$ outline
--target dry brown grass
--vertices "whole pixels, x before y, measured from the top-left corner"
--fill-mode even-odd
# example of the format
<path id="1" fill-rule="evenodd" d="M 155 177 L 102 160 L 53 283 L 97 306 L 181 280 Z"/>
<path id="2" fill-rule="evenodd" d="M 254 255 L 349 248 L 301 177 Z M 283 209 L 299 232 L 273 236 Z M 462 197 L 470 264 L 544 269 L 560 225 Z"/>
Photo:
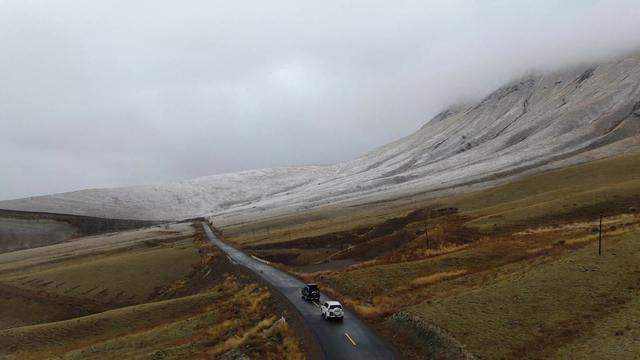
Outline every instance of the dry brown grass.
<path id="1" fill-rule="evenodd" d="M 464 270 L 453 270 L 455 271 L 442 272 L 424 276 L 419 277 L 411 281 L 411 286 L 419 286 L 417 287 L 423 286 L 430 285 L 443 280 L 465 274 L 468 271 Z"/>
<path id="2" fill-rule="evenodd" d="M 100 359 L 147 358 L 161 353 L 163 359 L 208 358 L 235 353 L 254 359 L 273 359 L 287 357 L 298 359 L 305 358 L 295 336 L 284 319 L 274 316 L 273 303 L 267 290 L 253 283 L 245 283 L 234 277 L 228 277 L 223 283 L 201 294 L 119 309 L 72 320 L 2 331 L 0 355 L 17 359 L 42 359 L 54 357 L 62 359 Z"/>
<path id="3" fill-rule="evenodd" d="M 289 317 L 271 296 L 269 290 L 259 285 L 245 274 L 232 275 L 233 268 L 217 250 L 203 240 L 199 227 L 163 227 L 159 230 L 123 234 L 124 241 L 115 234 L 98 238 L 103 241 L 76 242 L 77 249 L 65 244 L 56 245 L 48 252 L 36 249 L 27 256 L 19 253 L 11 254 L 11 260 L 1 266 L 0 280 L 21 286 L 21 295 L 32 301 L 36 294 L 44 309 L 59 311 L 46 301 L 69 302 L 80 306 L 98 300 L 91 291 L 80 291 L 86 288 L 107 289 L 109 291 L 96 291 L 110 307 L 93 314 L 76 314 L 63 307 L 66 314 L 52 323 L 32 306 L 23 308 L 11 299 L 4 301 L 0 292 L 0 304 L 12 306 L 12 311 L 22 323 L 14 321 L 0 332 L 0 358 L 21 359 L 202 359 L 223 356 L 257 359 L 304 358 L 299 339 L 284 318 Z M 144 294 L 130 306 L 112 302 L 107 294 Z M 34 312 L 39 318 L 27 318 L 22 310 Z M 64 298 L 56 295 L 70 289 Z M 24 320 L 31 321 L 31 326 L 25 326 Z M 69 257 L 70 249 L 76 253 Z M 36 287 L 41 293 L 32 292 Z"/>
<path id="4" fill-rule="evenodd" d="M 638 284 L 640 244 L 637 240 L 640 231 L 617 238 L 608 237 L 603 257 L 598 257 L 596 243 L 551 261 L 540 263 L 536 266 L 507 274 L 480 288 L 441 298 L 415 306 L 411 310 L 422 318 L 436 323 L 464 342 L 473 353 L 485 358 L 588 358 L 594 350 L 608 358 L 625 358 L 618 355 L 640 353 L 640 344 L 628 341 L 640 328 L 636 323 L 621 313 L 631 314 L 638 311 L 636 299 L 640 296 L 640 282 Z M 500 346 L 485 346 L 496 339 L 500 341 Z"/>
<path id="5" fill-rule="evenodd" d="M 250 284 L 241 288 L 236 288 L 226 291 L 226 296 L 233 300 L 227 301 L 234 309 L 215 304 L 208 306 L 208 311 L 236 313 L 234 317 L 225 319 L 221 324 L 217 324 L 206 331 L 209 336 L 208 343 L 216 344 L 205 351 L 206 356 L 216 357 L 240 349 L 251 349 L 250 358 L 256 358 L 275 359 L 281 357 L 300 359 L 305 358 L 284 318 L 275 316 L 269 310 L 266 305 L 270 296 L 269 292 L 255 284 Z"/>

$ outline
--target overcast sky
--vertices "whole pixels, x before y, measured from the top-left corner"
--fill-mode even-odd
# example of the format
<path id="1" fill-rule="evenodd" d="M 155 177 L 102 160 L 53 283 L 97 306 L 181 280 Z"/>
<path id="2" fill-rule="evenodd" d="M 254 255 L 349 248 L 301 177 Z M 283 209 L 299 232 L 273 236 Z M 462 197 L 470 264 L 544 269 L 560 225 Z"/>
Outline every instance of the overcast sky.
<path id="1" fill-rule="evenodd" d="M 329 163 L 352 158 L 414 131 L 450 103 L 481 97 L 502 84 L 533 69 L 551 69 L 619 54 L 640 47 L 640 0 L 535 0 L 339 1 L 115 1 L 56 1 L 0 0 L 0 199 L 4 199 L 90 188 L 165 182 L 252 168 Z"/>

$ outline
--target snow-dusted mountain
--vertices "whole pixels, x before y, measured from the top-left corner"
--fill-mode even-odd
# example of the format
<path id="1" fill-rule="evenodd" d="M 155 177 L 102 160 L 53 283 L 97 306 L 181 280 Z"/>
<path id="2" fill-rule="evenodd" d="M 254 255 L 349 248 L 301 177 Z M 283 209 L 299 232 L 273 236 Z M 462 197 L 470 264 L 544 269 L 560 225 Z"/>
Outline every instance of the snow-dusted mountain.
<path id="1" fill-rule="evenodd" d="M 353 160 L 332 165 L 266 169 L 211 176 L 163 185 L 89 190 L 0 202 L 0 208 L 67 213 L 108 217 L 147 219 L 172 219 L 214 214 L 220 222 L 226 222 L 310 208 L 343 201 L 360 201 L 429 192 L 433 194 L 485 186 L 520 175 L 605 157 L 640 148 L 640 54 L 596 66 L 589 66 L 554 74 L 531 76 L 503 87 L 476 104 L 453 107 L 441 113 L 415 133 Z"/>

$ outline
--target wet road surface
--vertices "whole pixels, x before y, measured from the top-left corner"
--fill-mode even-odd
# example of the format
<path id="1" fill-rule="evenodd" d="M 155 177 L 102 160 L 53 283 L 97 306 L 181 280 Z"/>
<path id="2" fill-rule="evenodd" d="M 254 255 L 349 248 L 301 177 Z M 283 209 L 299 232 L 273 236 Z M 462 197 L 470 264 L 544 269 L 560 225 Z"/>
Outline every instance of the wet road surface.
<path id="1" fill-rule="evenodd" d="M 345 309 L 344 318 L 342 322 L 323 320 L 318 303 L 303 301 L 300 292 L 304 283 L 288 274 L 269 265 L 253 258 L 223 242 L 214 234 L 208 224 L 203 222 L 203 227 L 210 241 L 227 254 L 231 261 L 239 265 L 247 267 L 268 282 L 294 305 L 300 313 L 317 340 L 323 352 L 326 359 L 365 359 L 369 360 L 378 359 L 395 359 L 394 354 L 388 344 L 373 331 L 370 327 L 351 312 Z M 335 300 L 321 294 L 320 302 Z"/>

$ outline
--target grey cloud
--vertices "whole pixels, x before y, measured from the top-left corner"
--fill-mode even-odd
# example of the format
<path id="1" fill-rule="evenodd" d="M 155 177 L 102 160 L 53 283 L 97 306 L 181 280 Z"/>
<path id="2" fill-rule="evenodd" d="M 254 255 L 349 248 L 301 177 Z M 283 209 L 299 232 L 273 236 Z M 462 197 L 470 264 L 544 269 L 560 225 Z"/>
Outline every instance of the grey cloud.
<path id="1" fill-rule="evenodd" d="M 251 168 L 330 162 L 354 157 L 415 130 L 450 103 L 481 97 L 506 81 L 530 71 L 545 71 L 617 55 L 640 47 L 640 3 L 636 0 L 476 0 L 385 2 L 381 1 L 269 2 L 247 1 L 107 1 L 101 2 L 0 0 L 0 167 L 0 199 L 96 187 L 162 182 Z"/>

